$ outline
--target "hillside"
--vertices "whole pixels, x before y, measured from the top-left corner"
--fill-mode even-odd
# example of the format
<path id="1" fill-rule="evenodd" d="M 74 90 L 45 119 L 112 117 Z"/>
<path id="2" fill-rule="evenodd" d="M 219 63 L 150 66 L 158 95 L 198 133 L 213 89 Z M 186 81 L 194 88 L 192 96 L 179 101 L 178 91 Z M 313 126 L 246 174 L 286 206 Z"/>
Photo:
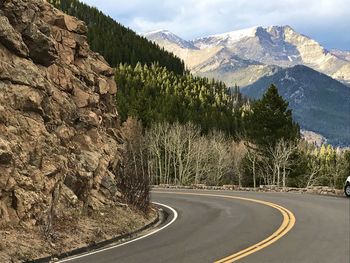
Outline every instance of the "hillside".
<path id="1" fill-rule="evenodd" d="M 292 108 L 295 120 L 298 121 L 303 129 L 315 132 L 320 134 L 327 138 L 329 143 L 337 145 L 350 145 L 350 89 L 341 83 L 323 74 L 304 66 L 299 65 L 294 67 L 285 69 L 280 69 L 274 75 L 264 77 L 252 84 L 242 89 L 242 93 L 250 97 L 256 98 L 260 98 L 268 87 L 273 83 L 278 87 L 280 93 L 289 103 L 290 108 Z"/>
<path id="2" fill-rule="evenodd" d="M 179 122 L 182 124 L 190 122 L 199 126 L 205 134 L 214 129 L 224 131 L 228 134 L 234 135 L 239 124 L 239 111 L 233 112 L 239 107 L 241 102 L 239 94 L 231 95 L 225 84 L 221 82 L 199 77 L 195 77 L 191 74 L 178 75 L 158 65 L 153 65 L 150 67 L 139 64 L 135 67 L 120 65 L 116 71 L 116 79 L 119 89 L 117 98 L 120 116 L 123 122 L 130 116 L 136 117 L 142 121 L 144 127 L 150 127 L 155 123 L 169 122 L 170 123 Z"/>
<path id="3" fill-rule="evenodd" d="M 184 72 L 185 69 L 183 61 L 182 61 L 171 53 L 162 49 L 157 45 L 138 35 L 130 29 L 125 27 L 97 9 L 89 6 L 76 0 L 47 0 L 57 8 L 68 14 L 76 17 L 86 23 L 88 27 L 88 42 L 92 50 L 100 53 L 109 63 L 112 67 L 116 67 L 121 63 L 126 63 L 135 66 L 137 62 L 150 65 L 152 63 L 157 62 L 162 66 L 166 67 L 170 70 L 180 74 Z"/>

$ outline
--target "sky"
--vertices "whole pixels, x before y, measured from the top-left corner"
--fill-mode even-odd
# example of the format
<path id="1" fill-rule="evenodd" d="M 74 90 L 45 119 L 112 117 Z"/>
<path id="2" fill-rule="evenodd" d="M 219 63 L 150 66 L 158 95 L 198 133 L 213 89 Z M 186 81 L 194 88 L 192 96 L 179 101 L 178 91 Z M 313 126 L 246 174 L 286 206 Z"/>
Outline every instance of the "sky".
<path id="1" fill-rule="evenodd" d="M 214 34 L 222 33 L 256 26 L 289 25 L 298 32 L 314 39 L 328 49 L 350 50 L 350 0 L 230 0 L 116 0 L 83 0 L 81 1 L 96 7 L 113 18 L 117 21 L 139 33 L 143 33 L 160 29 L 166 29 L 187 40 Z"/>

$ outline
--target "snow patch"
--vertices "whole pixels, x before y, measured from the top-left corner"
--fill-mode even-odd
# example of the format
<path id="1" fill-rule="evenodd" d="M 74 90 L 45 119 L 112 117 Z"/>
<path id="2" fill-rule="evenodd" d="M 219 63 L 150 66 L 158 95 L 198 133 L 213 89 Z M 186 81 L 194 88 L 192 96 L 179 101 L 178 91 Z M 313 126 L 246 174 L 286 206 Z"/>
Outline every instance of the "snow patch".
<path id="1" fill-rule="evenodd" d="M 292 95 L 291 93 L 290 99 L 294 101 L 295 104 L 300 104 L 305 96 L 303 87 L 299 87 Z"/>
<path id="2" fill-rule="evenodd" d="M 256 26 L 257 27 L 253 27 L 245 29 L 237 30 L 220 34 L 211 35 L 206 38 L 217 38 L 222 40 L 223 39 L 228 39 L 231 41 L 238 41 L 244 38 L 249 37 L 254 37 L 256 33 L 258 27 Z"/>
<path id="3" fill-rule="evenodd" d="M 163 29 L 159 29 L 157 30 L 156 30 L 144 33 L 143 35 L 146 36 L 148 36 L 156 34 L 160 34 L 160 33 L 169 35 L 172 34 L 170 31 Z"/>
<path id="4" fill-rule="evenodd" d="M 295 78 L 289 76 L 288 71 L 285 71 L 285 77 L 281 79 L 282 81 L 286 80 L 290 80 L 291 81 L 296 82 Z"/>

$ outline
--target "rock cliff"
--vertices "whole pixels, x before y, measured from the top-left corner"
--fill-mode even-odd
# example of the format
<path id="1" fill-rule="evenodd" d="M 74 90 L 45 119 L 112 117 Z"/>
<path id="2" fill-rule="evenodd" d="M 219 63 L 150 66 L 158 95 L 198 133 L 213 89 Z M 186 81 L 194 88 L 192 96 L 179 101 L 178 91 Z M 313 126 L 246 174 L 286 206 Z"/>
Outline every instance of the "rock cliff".
<path id="1" fill-rule="evenodd" d="M 0 223 L 12 222 L 30 227 L 37 225 L 43 225 L 49 227 L 52 215 L 66 209 L 75 209 L 88 208 L 96 210 L 111 205 L 119 200 L 120 194 L 114 184 L 116 178 L 113 173 L 121 158 L 120 150 L 123 143 L 118 125 L 118 117 L 114 96 L 117 91 L 113 71 L 101 56 L 91 51 L 87 43 L 87 28 L 84 23 L 59 11 L 43 0 L 0 0 Z"/>

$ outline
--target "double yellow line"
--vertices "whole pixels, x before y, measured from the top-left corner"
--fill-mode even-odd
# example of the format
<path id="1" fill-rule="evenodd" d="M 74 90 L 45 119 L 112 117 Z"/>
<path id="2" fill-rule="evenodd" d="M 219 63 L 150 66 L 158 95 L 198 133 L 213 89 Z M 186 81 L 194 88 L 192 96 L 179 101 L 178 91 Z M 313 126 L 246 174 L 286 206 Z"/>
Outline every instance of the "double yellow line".
<path id="1" fill-rule="evenodd" d="M 273 234 L 261 241 L 245 249 L 228 256 L 222 259 L 215 261 L 215 263 L 225 263 L 234 262 L 260 250 L 272 244 L 281 238 L 291 230 L 295 224 L 296 220 L 292 212 L 285 208 L 279 205 L 273 203 L 255 199 L 240 197 L 224 195 L 212 194 L 196 193 L 174 192 L 169 192 L 155 191 L 152 193 L 166 194 L 187 195 L 202 196 L 217 197 L 233 199 L 247 201 L 257 203 L 271 207 L 278 210 L 282 214 L 283 218 L 282 224 L 280 226 Z"/>

